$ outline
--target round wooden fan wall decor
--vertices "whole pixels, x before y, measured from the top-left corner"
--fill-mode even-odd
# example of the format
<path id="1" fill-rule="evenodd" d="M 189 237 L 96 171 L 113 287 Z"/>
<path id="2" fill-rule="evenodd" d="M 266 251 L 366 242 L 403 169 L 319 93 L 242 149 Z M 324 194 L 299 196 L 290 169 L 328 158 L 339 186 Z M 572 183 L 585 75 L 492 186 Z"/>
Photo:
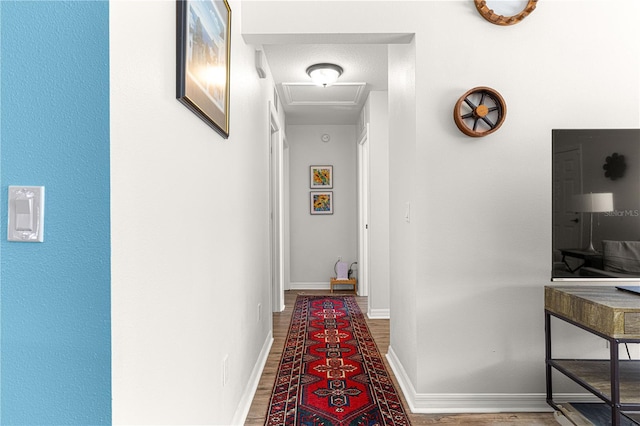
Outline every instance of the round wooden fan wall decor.
<path id="1" fill-rule="evenodd" d="M 521 12 L 511 16 L 504 16 L 496 13 L 491 9 L 489 7 L 486 0 L 474 0 L 476 8 L 482 17 L 493 24 L 504 26 L 512 25 L 520 22 L 532 12 L 536 8 L 537 0 L 528 0 L 527 4 Z"/>
<path id="2" fill-rule="evenodd" d="M 480 137 L 488 135 L 498 130 L 505 120 L 507 108 L 503 97 L 495 90 L 488 87 L 475 87 L 461 96 L 456 103 L 453 112 L 454 120 L 458 128 L 465 134 L 472 137 Z"/>

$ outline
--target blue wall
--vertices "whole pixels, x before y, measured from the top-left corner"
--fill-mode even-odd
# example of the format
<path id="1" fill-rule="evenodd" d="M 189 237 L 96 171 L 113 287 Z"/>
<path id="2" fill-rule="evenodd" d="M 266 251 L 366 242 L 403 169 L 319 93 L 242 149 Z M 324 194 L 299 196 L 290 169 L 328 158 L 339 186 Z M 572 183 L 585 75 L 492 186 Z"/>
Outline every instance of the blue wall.
<path id="1" fill-rule="evenodd" d="M 107 1 L 23 1 L 1 0 L 0 5 L 1 36 L 0 131 L 0 322 L 0 424 L 111 424 L 110 238 L 109 169 L 109 7 Z M 46 191 L 44 243 L 6 242 L 7 190 L 8 185 L 44 185 Z"/>

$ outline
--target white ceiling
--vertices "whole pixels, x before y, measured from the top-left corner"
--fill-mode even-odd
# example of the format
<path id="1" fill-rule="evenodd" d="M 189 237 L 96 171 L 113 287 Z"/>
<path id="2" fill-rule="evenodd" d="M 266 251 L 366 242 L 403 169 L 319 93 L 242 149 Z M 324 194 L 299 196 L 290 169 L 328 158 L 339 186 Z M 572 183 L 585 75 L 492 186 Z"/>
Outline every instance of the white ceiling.
<path id="1" fill-rule="evenodd" d="M 265 57 L 270 68 L 286 115 L 287 124 L 355 124 L 359 113 L 370 90 L 387 90 L 387 75 L 388 71 L 387 44 L 268 44 L 263 46 Z M 305 70 L 311 65 L 325 62 L 337 64 L 345 70 L 336 85 L 328 88 L 304 85 L 311 82 Z M 353 83 L 366 83 L 364 86 Z"/>

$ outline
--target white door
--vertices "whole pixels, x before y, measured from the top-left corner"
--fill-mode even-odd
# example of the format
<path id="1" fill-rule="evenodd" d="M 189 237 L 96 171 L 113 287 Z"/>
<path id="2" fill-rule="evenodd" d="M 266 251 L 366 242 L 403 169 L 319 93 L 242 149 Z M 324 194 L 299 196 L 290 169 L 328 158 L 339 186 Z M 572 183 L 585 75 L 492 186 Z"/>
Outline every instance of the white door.
<path id="1" fill-rule="evenodd" d="M 553 221 L 553 250 L 564 248 L 579 248 L 583 246 L 581 229 L 582 225 L 580 215 L 574 211 L 572 200 L 573 195 L 582 193 L 581 166 L 581 154 L 580 147 L 573 147 L 564 151 L 553 153 Z"/>
<path id="2" fill-rule="evenodd" d="M 369 161 L 369 125 L 366 124 L 358 142 L 358 248 L 358 294 L 361 296 L 369 296 L 369 213 L 370 209 L 369 170 L 370 166 Z"/>

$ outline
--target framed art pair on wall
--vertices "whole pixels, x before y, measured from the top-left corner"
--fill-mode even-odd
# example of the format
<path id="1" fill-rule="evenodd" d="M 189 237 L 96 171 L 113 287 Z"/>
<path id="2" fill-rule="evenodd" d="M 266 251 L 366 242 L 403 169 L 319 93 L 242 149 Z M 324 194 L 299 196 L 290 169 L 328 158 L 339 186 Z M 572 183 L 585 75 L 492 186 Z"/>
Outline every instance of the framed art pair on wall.
<path id="1" fill-rule="evenodd" d="M 312 165 L 310 168 L 310 189 L 318 189 L 318 191 L 310 191 L 310 213 L 313 215 L 320 215 L 333 214 L 333 191 L 320 191 L 320 189 L 329 189 L 333 188 L 333 167 L 330 165 Z"/>

